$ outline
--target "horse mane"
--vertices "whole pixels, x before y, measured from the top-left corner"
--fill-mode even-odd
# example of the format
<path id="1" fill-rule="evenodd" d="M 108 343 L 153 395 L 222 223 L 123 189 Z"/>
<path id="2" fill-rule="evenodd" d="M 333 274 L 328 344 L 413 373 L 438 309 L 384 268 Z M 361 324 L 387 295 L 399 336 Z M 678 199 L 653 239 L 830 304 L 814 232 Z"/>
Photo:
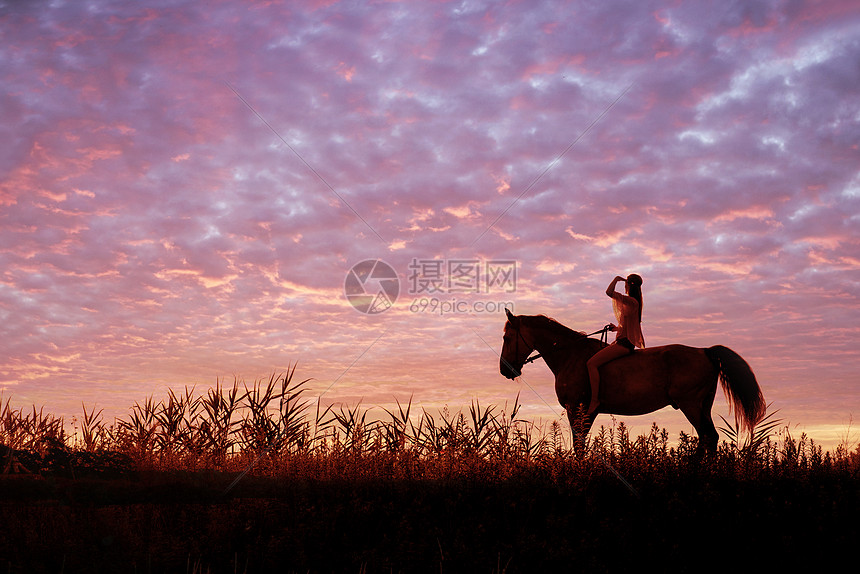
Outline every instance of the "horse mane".
<path id="1" fill-rule="evenodd" d="M 527 326 L 538 328 L 543 328 L 558 336 L 576 340 L 588 336 L 583 332 L 574 330 L 545 315 L 536 315 L 534 316 L 520 316 L 520 320 L 525 322 Z"/>

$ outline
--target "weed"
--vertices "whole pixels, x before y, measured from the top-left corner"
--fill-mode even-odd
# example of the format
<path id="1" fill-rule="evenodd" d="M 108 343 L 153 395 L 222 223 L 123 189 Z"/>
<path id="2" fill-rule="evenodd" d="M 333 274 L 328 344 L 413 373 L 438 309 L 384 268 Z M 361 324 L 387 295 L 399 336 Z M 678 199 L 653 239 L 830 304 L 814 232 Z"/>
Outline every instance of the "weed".
<path id="1" fill-rule="evenodd" d="M 623 421 L 593 430 L 588 441 L 575 441 L 566 425 L 554 419 L 547 427 L 521 419 L 518 394 L 511 406 L 483 405 L 475 398 L 465 411 L 413 411 L 413 398 L 376 418 L 372 408 L 340 404 L 323 408 L 318 399 L 314 410 L 305 396 L 307 379 L 297 382 L 294 367 L 248 384 L 236 377 L 230 385 L 219 380 L 202 394 L 187 386 L 180 393 L 169 389 L 164 400 L 157 401 L 151 396 L 133 405 L 127 415 L 108 427 L 100 410 L 82 405 L 83 415 L 73 419 L 74 435 L 66 436 L 62 420 L 34 406 L 29 410 L 13 407 L 10 399 L 0 400 L 0 442 L 12 452 L 21 451 L 32 467 L 45 469 L 97 464 L 100 459 L 114 468 L 121 459 L 137 470 L 227 471 L 241 469 L 252 474 L 286 474 L 308 478 L 407 477 L 442 478 L 460 476 L 491 480 L 527 473 L 585 481 L 610 469 L 624 474 L 661 480 L 696 464 L 697 439 L 681 432 L 676 445 L 670 446 L 668 432 L 654 424 L 648 433 L 633 439 Z M 804 434 L 796 440 L 774 411 L 747 433 L 723 418 L 723 440 L 709 468 L 748 478 L 779 474 L 790 475 L 828 471 L 859 472 L 860 451 L 845 443 L 830 454 Z"/>

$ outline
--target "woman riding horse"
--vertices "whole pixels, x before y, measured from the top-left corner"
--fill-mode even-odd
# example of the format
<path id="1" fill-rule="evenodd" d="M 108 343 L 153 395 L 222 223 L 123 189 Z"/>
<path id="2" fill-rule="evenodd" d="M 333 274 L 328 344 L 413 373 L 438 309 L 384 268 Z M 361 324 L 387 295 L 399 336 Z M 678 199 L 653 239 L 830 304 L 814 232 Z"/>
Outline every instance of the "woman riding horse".
<path id="1" fill-rule="evenodd" d="M 642 278 L 636 274 L 631 274 L 626 279 L 617 275 L 607 288 L 606 293 L 613 301 L 613 308 L 619 326 L 611 328 L 617 332 L 615 341 L 592 356 L 587 363 L 591 389 L 591 399 L 587 412 L 588 416 L 594 414 L 599 406 L 599 367 L 608 362 L 629 354 L 633 352 L 635 347 L 644 348 L 644 339 L 641 329 L 642 303 Z M 616 285 L 620 281 L 625 283 L 625 295 L 616 291 Z"/>
<path id="2" fill-rule="evenodd" d="M 757 380 L 748 363 L 734 351 L 722 345 L 700 348 L 672 344 L 643 349 L 625 358 L 604 365 L 601 380 L 602 395 L 599 412 L 628 416 L 646 414 L 670 405 L 683 413 L 697 431 L 699 438 L 699 451 L 716 453 L 719 435 L 714 425 L 711 412 L 718 383 L 725 391 L 730 413 L 734 411 L 738 427 L 744 426 L 751 434 L 755 426 L 765 416 L 766 404 Z M 536 350 L 555 376 L 555 390 L 560 405 L 565 408 L 572 429 L 579 441 L 583 441 L 598 413 L 584 416 L 579 414 L 588 402 L 590 389 L 587 361 L 607 345 L 603 342 L 571 329 L 544 315 L 514 315 L 506 309 L 507 318 L 499 362 L 499 372 L 509 380 L 521 376 L 524 365 L 535 360 L 529 357 Z"/>

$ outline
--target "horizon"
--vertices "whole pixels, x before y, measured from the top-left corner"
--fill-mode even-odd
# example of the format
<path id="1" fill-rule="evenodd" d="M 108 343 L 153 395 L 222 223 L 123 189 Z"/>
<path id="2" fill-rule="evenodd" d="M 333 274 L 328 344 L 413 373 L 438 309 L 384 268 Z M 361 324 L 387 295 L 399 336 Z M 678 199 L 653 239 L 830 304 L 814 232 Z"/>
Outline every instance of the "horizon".
<path id="1" fill-rule="evenodd" d="M 526 367 L 520 382 L 506 380 L 497 369 L 507 305 L 517 314 L 545 314 L 576 330 L 592 332 L 615 320 L 605 289 L 614 276 L 639 273 L 643 280 L 643 328 L 646 344 L 726 345 L 750 362 L 769 406 L 797 438 L 804 432 L 827 450 L 860 443 L 853 419 L 860 405 L 860 158 L 860 9 L 855 2 L 663 3 L 356 2 L 272 3 L 17 3 L 0 1 L 3 152 L 0 164 L 0 393 L 18 407 L 40 406 L 68 422 L 86 406 L 119 418 L 144 397 L 240 377 L 250 382 L 297 364 L 296 377 L 328 402 L 389 408 L 414 396 L 413 408 L 465 410 L 472 401 L 501 406 L 519 394 L 524 417 L 536 420 L 560 419 L 551 373 L 541 361 Z M 694 432 L 682 414 L 667 407 L 650 415 L 619 417 L 635 437 L 655 423 L 675 437 Z M 730 417 L 719 389 L 712 415 Z M 600 414 L 594 427 L 613 422 Z"/>

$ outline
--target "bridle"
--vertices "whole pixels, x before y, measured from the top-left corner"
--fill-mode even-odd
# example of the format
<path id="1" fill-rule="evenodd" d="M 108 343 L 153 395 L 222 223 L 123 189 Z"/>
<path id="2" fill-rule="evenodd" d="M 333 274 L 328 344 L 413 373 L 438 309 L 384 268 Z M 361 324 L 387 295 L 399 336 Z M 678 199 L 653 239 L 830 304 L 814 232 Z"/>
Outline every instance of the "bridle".
<path id="1" fill-rule="evenodd" d="M 612 329 L 612 324 L 607 324 L 601 329 L 587 335 L 584 338 L 590 337 L 597 334 L 601 334 L 600 341 L 606 344 L 608 337 L 608 332 Z M 517 337 L 515 345 L 515 356 L 519 357 L 519 343 L 521 339 L 526 346 L 527 344 L 520 331 L 519 324 L 516 328 Z M 523 363 L 524 366 L 535 361 L 540 358 L 544 358 L 543 354 L 537 353 L 526 358 Z M 505 361 L 513 372 L 519 372 L 521 375 L 521 369 L 514 369 L 512 365 Z M 561 348 L 561 346 L 554 345 L 552 352 L 555 352 Z"/>
<path id="2" fill-rule="evenodd" d="M 517 368 L 502 356 L 500 357 L 511 371 L 511 373 L 518 377 L 522 374 L 522 366 L 535 360 L 537 356 L 530 359 L 526 359 L 521 367 Z M 523 344 L 527 346 L 528 345 L 520 331 L 519 325 L 515 328 L 516 332 L 515 345 L 514 357 L 519 358 L 519 345 L 521 339 Z"/>
<path id="3" fill-rule="evenodd" d="M 596 453 L 606 466 L 627 488 L 633 495 L 639 498 L 639 494 L 627 480 L 598 452 Z M 612 328 L 612 324 L 608 324 L 601 329 L 587 335 L 581 339 L 572 342 L 577 343 L 599 333 L 601 334 L 600 339 L 602 343 L 606 343 L 608 338 L 608 333 Z M 526 346 L 527 344 L 520 331 L 520 325 L 515 326 L 517 336 L 515 344 L 515 356 L 519 357 L 519 343 L 521 339 Z M 505 363 L 517 377 L 522 376 L 522 366 L 517 370 L 506 360 L 502 357 Z M 523 365 L 533 362 L 539 358 L 542 358 L 542 354 L 538 353 L 525 359 Z M 551 351 L 554 352 L 568 345 L 554 345 Z M 573 433 L 577 436 L 577 432 L 573 426 L 573 422 L 571 422 Z M 566 412 L 569 408 L 565 406 Z M 570 410 L 568 414 L 570 417 Z"/>

